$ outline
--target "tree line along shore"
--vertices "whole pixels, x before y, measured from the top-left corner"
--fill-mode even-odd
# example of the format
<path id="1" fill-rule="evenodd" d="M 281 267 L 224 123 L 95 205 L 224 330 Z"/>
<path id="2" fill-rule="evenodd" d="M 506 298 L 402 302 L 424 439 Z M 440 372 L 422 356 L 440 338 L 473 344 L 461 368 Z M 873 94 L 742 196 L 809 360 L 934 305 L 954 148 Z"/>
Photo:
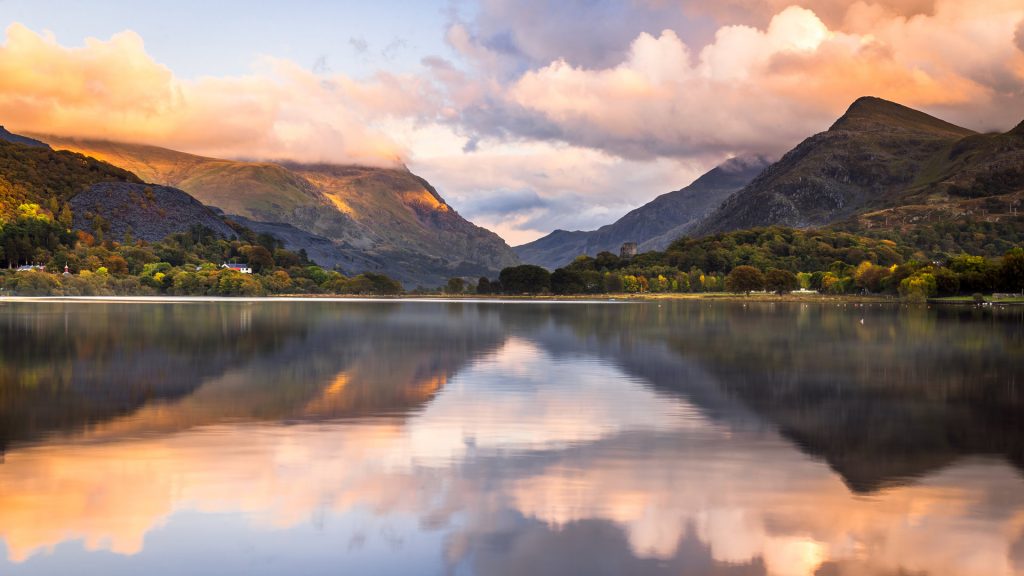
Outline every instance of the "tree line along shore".
<path id="1" fill-rule="evenodd" d="M 1024 249 L 1016 245 L 1001 255 L 960 253 L 932 255 L 898 238 L 869 237 L 831 229 L 805 230 L 777 227 L 751 229 L 700 238 L 682 237 L 662 252 L 648 252 L 622 257 L 609 252 L 580 257 L 553 272 L 528 264 L 506 267 L 495 277 L 452 277 L 444 286 L 407 288 L 383 274 L 368 273 L 350 275 L 320 267 L 303 252 L 287 251 L 276 237 L 237 226 L 235 238 L 227 239 L 202 226 L 193 226 L 188 232 L 173 234 L 158 242 L 135 240 L 128 235 L 117 241 L 103 238 L 102 227 L 94 234 L 71 230 L 47 212 L 32 204 L 20 206 L 17 217 L 0 231 L 0 257 L 9 267 L 0 272 L 0 294 L 32 296 L 51 295 L 82 296 L 141 295 L 210 296 L 345 295 L 363 296 L 436 295 L 516 296 L 520 297 L 621 295 L 629 297 L 756 295 L 775 298 L 798 293 L 835 297 L 887 297 L 913 301 L 960 297 L 982 302 L 983 295 L 1024 293 Z"/>

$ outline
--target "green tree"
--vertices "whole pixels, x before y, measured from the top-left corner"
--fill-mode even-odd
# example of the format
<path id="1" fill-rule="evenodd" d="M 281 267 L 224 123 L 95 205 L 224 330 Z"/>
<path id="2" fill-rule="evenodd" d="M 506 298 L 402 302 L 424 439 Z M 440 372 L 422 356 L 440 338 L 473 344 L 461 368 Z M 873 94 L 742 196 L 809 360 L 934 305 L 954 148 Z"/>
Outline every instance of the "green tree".
<path id="1" fill-rule="evenodd" d="M 1000 264 L 998 274 L 1001 287 L 1006 291 L 1018 293 L 1024 292 L 1024 249 L 1018 248 L 1004 255 Z"/>
<path id="2" fill-rule="evenodd" d="M 810 289 L 811 283 L 812 274 L 805 272 L 801 272 L 797 274 L 798 285 L 801 289 L 806 290 Z"/>
<path id="3" fill-rule="evenodd" d="M 918 303 L 922 302 L 935 295 L 937 291 L 936 280 L 933 274 L 925 272 L 920 272 L 902 280 L 899 286 L 899 292 L 900 296 L 908 301 Z"/>
<path id="4" fill-rule="evenodd" d="M 464 279 L 460 277 L 455 277 L 448 279 L 444 289 L 445 294 L 463 294 L 466 289 L 466 283 Z"/>
<path id="5" fill-rule="evenodd" d="M 550 287 L 551 273 L 539 266 L 528 264 L 505 268 L 501 271 L 499 278 L 504 292 L 510 294 L 536 294 L 548 291 Z"/>
<path id="6" fill-rule="evenodd" d="M 605 251 L 598 253 L 594 260 L 594 266 L 599 270 L 608 270 L 615 269 L 620 262 L 619 256 L 609 251 Z"/>
<path id="7" fill-rule="evenodd" d="M 934 269 L 932 273 L 934 275 L 936 283 L 936 294 L 940 296 L 954 296 L 960 293 L 960 279 L 958 275 L 950 269 L 942 267 Z"/>
<path id="8" fill-rule="evenodd" d="M 552 293 L 561 295 L 578 294 L 584 293 L 586 289 L 584 280 L 581 273 L 562 268 L 555 271 L 550 278 L 550 285 Z"/>
<path id="9" fill-rule="evenodd" d="M 366 272 L 355 278 L 362 278 L 369 282 L 371 287 L 371 293 L 379 295 L 398 295 L 404 292 L 402 284 L 395 280 L 385 275 L 376 273 Z"/>
<path id="10" fill-rule="evenodd" d="M 69 204 L 65 203 L 60 210 L 57 218 L 59 223 L 66 229 L 71 229 L 73 222 L 73 215 L 70 208 Z"/>

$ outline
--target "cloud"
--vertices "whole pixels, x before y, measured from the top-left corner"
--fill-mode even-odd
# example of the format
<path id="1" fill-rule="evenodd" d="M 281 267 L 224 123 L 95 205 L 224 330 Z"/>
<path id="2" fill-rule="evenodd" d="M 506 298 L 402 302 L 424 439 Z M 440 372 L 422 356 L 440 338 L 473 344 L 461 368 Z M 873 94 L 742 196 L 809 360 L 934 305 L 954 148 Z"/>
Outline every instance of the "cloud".
<path id="1" fill-rule="evenodd" d="M 657 32 L 666 28 L 695 33 L 708 29 L 706 18 L 688 16 L 677 3 L 642 0 L 480 0 L 472 21 L 455 20 L 449 32 L 449 42 L 484 61 L 500 65 L 505 73 L 521 73 L 531 68 L 545 65 L 556 59 L 563 59 L 572 64 L 591 67 L 611 66 L 621 61 L 633 39 L 642 32 Z"/>
<path id="2" fill-rule="evenodd" d="M 495 48 L 492 35 L 485 35 L 457 22 L 449 32 L 449 42 L 469 60 L 489 69 L 476 71 L 483 95 L 458 107 L 465 128 L 496 137 L 557 140 L 630 158 L 721 156 L 746 152 L 782 152 L 809 135 L 826 128 L 855 98 L 871 94 L 941 113 L 976 128 L 1012 127 L 1024 112 L 1024 55 L 1015 46 L 1024 8 L 1018 1 L 997 0 L 983 4 L 938 0 L 934 2 L 853 3 L 828 21 L 842 22 L 831 26 L 812 9 L 790 6 L 776 13 L 762 26 L 732 24 L 719 26 L 707 45 L 684 40 L 685 35 L 668 27 L 656 33 L 640 32 L 622 52 L 600 50 L 621 57 L 615 64 L 589 65 L 575 62 L 607 62 L 607 58 L 587 57 L 572 50 L 546 64 L 528 69 L 505 83 L 494 84 L 509 68 L 504 56 L 518 53 L 526 64 L 538 58 L 523 48 L 525 33 L 508 36 L 513 50 Z M 825 12 L 839 10 L 839 2 L 812 2 L 807 5 Z M 508 15 L 509 5 L 499 1 L 498 15 Z M 775 5 L 771 2 L 757 2 L 762 11 Z M 548 45 L 534 40 L 529 46 Z"/>
<path id="3" fill-rule="evenodd" d="M 51 35 L 38 34 L 16 23 L 6 30 L 6 41 L 0 49 L 0 116 L 11 129 L 144 142 L 211 155 L 390 164 L 407 151 L 376 127 L 383 117 L 424 113 L 432 104 L 429 84 L 416 78 L 380 74 L 360 82 L 341 74 L 315 74 L 289 61 L 263 57 L 250 75 L 182 80 L 147 54 L 141 37 L 131 31 L 117 34 L 107 41 L 88 39 L 82 47 L 70 48 L 59 45 Z"/>
<path id="4" fill-rule="evenodd" d="M 763 26 L 777 13 L 793 5 L 797 5 L 813 11 L 829 26 L 836 27 L 843 25 L 852 7 L 861 6 L 883 11 L 895 16 L 910 17 L 918 15 L 927 15 L 934 12 L 936 0 L 855 0 L 803 0 L 799 2 L 792 0 L 719 0 L 715 2 L 702 2 L 698 0 L 691 0 L 684 3 L 686 12 L 696 15 L 705 15 L 713 17 L 719 22 L 757 26 Z"/>
<path id="5" fill-rule="evenodd" d="M 689 183 L 706 170 L 703 159 L 657 159 L 631 160 L 593 149 L 562 144 L 557 142 L 489 139 L 477 140 L 475 152 L 464 154 L 465 138 L 447 127 L 436 127 L 428 131 L 412 129 L 416 136 L 402 136 L 417 153 L 411 158 L 410 169 L 439 185 L 439 191 L 463 216 L 498 233 L 512 245 L 529 242 L 555 229 L 590 230 L 612 222 L 640 204 Z"/>
<path id="6" fill-rule="evenodd" d="M 357 55 L 363 55 L 368 51 L 369 45 L 366 39 L 360 36 L 356 37 L 352 37 L 349 39 L 349 43 L 353 50 Z"/>
<path id="7" fill-rule="evenodd" d="M 214 156 L 389 164 L 400 158 L 436 185 L 456 209 L 518 244 L 556 228 L 596 228 L 661 193 L 681 187 L 729 156 L 752 153 L 776 155 L 831 124 L 858 96 L 873 95 L 895 100 L 978 130 L 1008 129 L 1024 118 L 1024 4 L 1019 0 L 960 1 L 956 0 L 721 0 L 478 0 L 469 17 L 455 16 L 443 33 L 453 52 L 445 57 L 425 53 L 418 71 L 399 75 L 382 72 L 359 79 L 330 71 L 326 59 L 312 71 L 287 60 L 261 56 L 247 75 L 183 79 L 148 55 L 141 37 L 130 31 L 72 48 L 17 24 L 10 27 L 0 53 L 0 120 L 11 129 L 144 142 Z M 363 59 L 375 50 L 364 37 L 351 37 L 352 58 Z M 414 49 L 396 38 L 377 60 Z M 536 206 L 506 204 L 516 194 L 535 196 Z"/>

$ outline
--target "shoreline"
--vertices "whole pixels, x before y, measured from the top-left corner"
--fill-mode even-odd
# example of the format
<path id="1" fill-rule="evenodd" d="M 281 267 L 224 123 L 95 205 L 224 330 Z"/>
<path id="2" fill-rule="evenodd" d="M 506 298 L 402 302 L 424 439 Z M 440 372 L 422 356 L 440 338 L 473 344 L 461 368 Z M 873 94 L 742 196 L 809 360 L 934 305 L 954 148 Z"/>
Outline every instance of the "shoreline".
<path id="1" fill-rule="evenodd" d="M 0 302 L 152 302 L 156 303 L 191 302 L 298 302 L 303 301 L 340 302 L 431 302 L 454 303 L 459 302 L 514 303 L 546 302 L 553 303 L 631 303 L 673 301 L 766 302 L 823 303 L 858 303 L 901 304 L 899 298 L 882 296 L 795 294 L 780 295 L 770 294 L 741 295 L 722 293 L 681 294 L 677 293 L 648 293 L 644 294 L 571 295 L 416 295 L 390 296 L 356 296 L 301 294 L 247 297 L 213 296 L 130 295 L 110 296 L 0 296 Z"/>
<path id="2" fill-rule="evenodd" d="M 733 303 L 770 303 L 910 305 L 896 296 L 876 295 L 770 294 L 759 293 L 746 295 L 723 293 L 647 293 L 642 294 L 574 295 L 443 295 L 362 296 L 301 294 L 248 297 L 216 296 L 129 295 L 113 296 L 0 296 L 0 304 L 7 302 L 156 303 L 236 302 L 241 303 L 268 302 L 409 302 L 523 304 L 531 303 L 604 304 L 682 301 L 699 301 Z M 914 305 L 975 306 L 980 305 L 967 297 L 935 298 Z M 1013 306 L 1024 305 L 1024 299 L 989 300 L 984 305 Z"/>

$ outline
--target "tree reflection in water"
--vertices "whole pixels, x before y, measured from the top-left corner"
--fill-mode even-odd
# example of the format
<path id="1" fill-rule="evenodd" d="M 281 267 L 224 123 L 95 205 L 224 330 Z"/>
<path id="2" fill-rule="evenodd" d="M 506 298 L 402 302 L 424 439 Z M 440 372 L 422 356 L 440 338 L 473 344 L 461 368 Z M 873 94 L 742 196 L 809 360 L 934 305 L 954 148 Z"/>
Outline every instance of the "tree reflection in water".
<path id="1" fill-rule="evenodd" d="M 274 565 L 309 574 L 343 571 L 502 574 L 1015 574 L 1024 568 L 1024 483 L 1022 479 L 1024 318 L 1020 309 L 995 310 L 685 302 L 610 305 L 272 302 L 176 305 L 4 304 L 0 312 L 0 441 L 8 452 L 0 470 L 0 536 L 8 554 L 4 574 L 56 573 L 85 561 L 106 573 L 275 573 Z M 205 533 L 224 543 L 215 566 L 204 561 Z M 249 547 L 275 563 L 254 563 Z"/>

